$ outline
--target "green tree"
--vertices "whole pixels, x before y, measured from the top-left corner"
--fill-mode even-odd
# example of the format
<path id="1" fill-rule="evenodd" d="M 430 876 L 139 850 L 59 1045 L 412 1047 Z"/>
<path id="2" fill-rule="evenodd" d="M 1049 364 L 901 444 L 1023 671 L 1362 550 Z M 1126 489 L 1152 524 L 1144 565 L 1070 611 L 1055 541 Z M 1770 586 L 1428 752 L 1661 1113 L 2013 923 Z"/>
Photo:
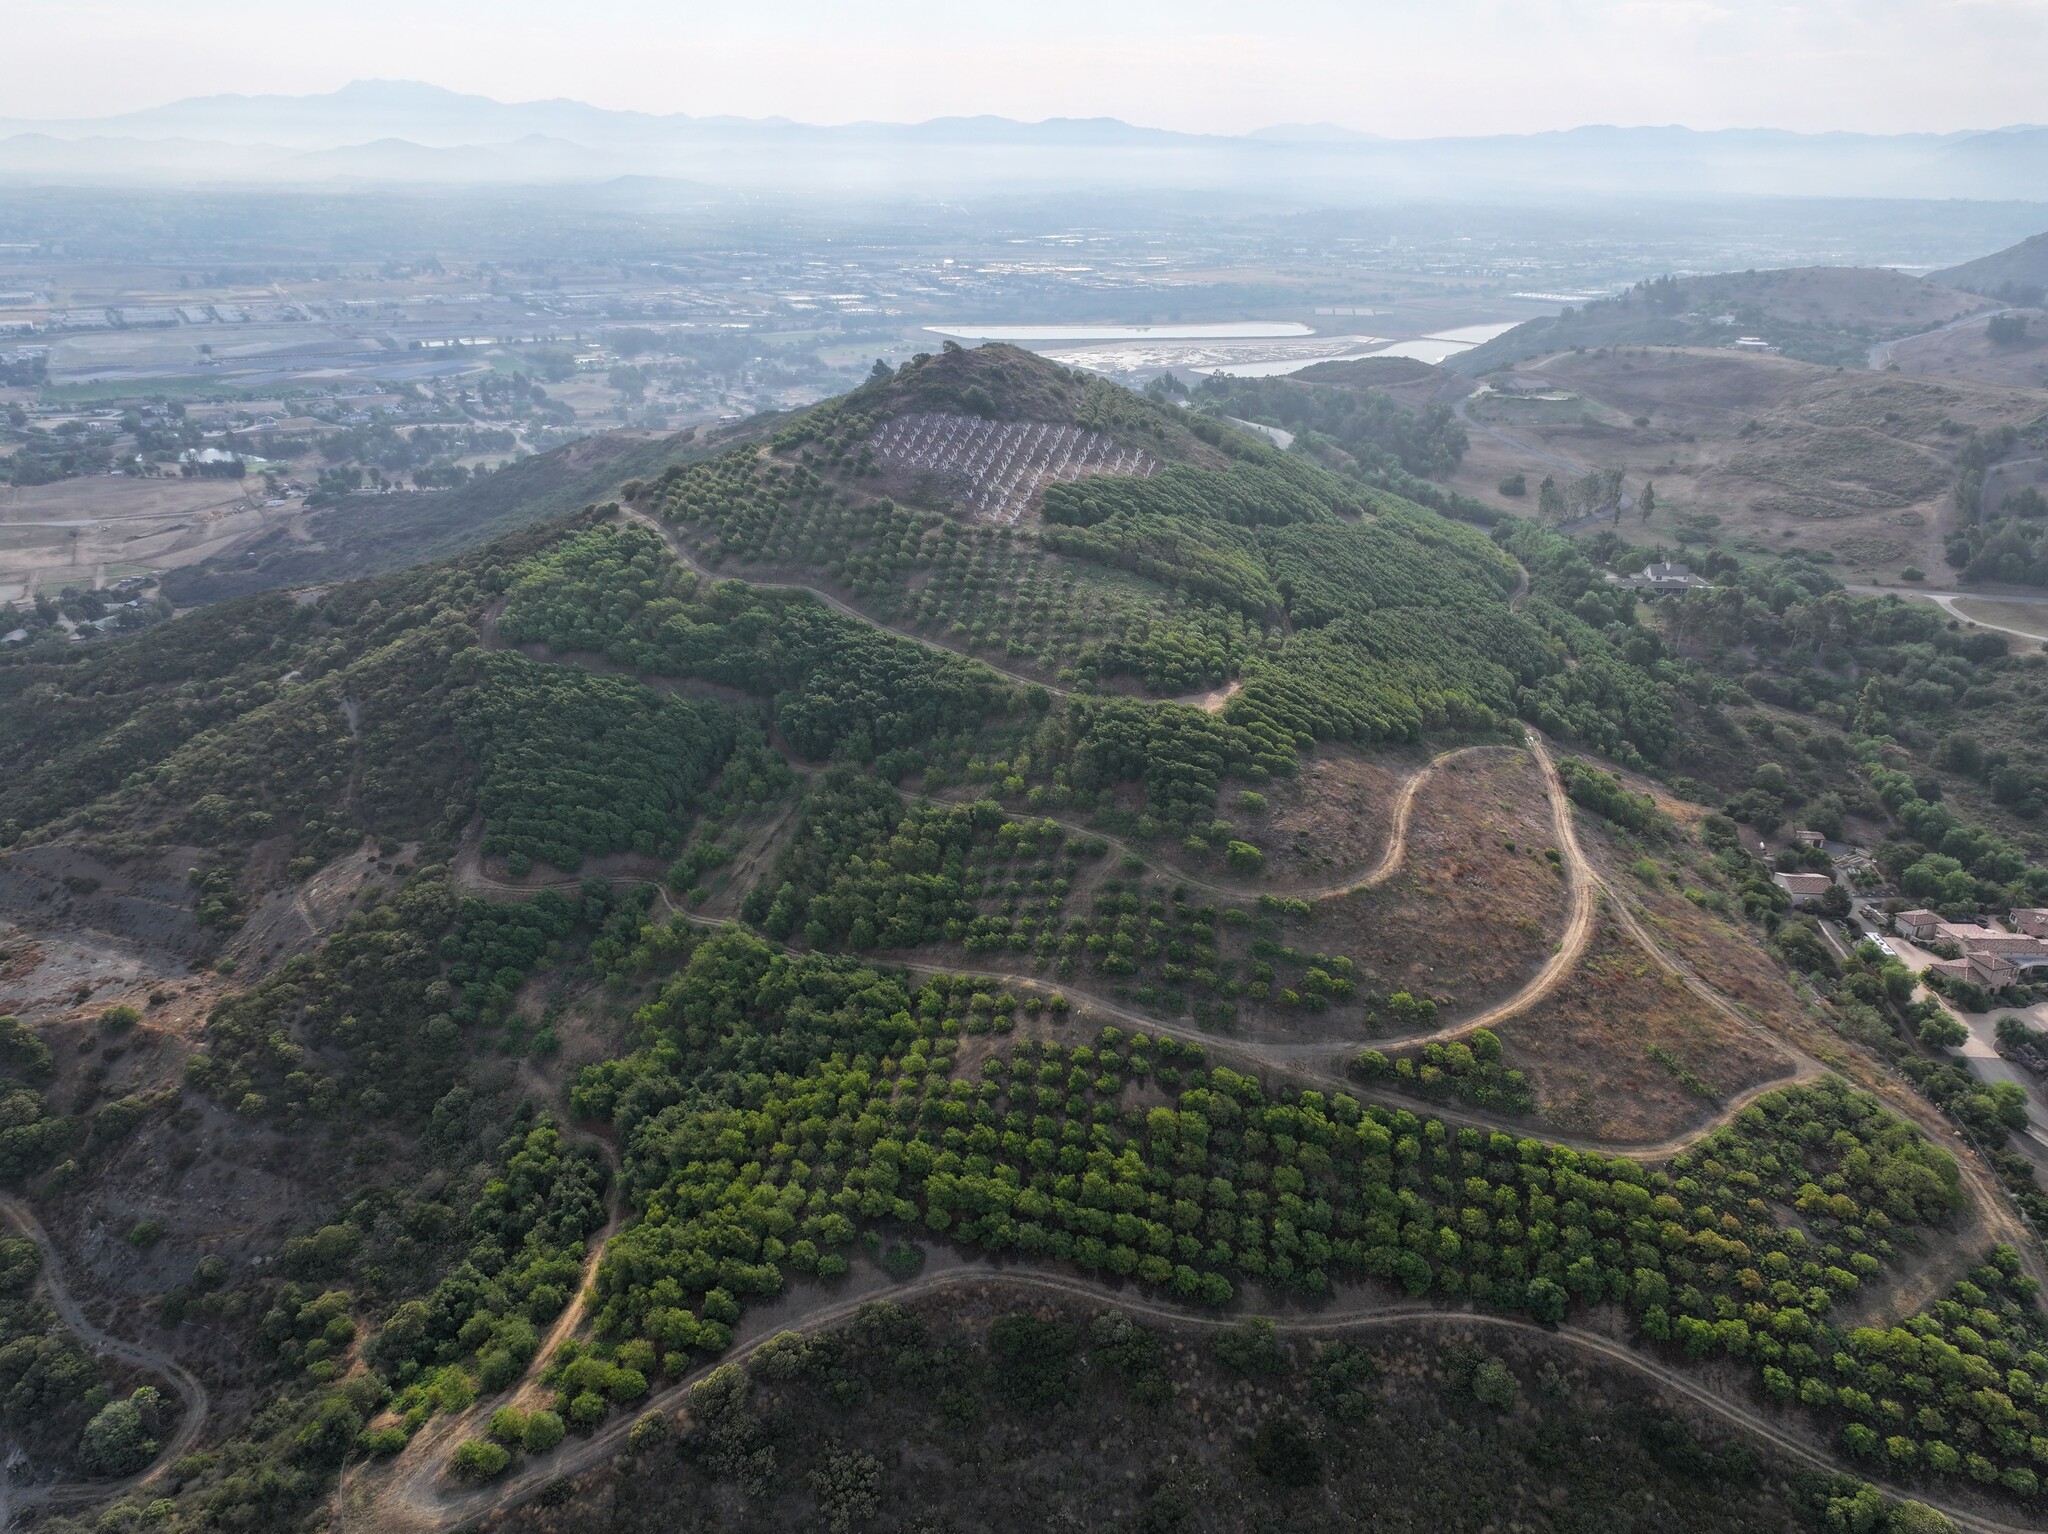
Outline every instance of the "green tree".
<path id="1" fill-rule="evenodd" d="M 1474 1397 L 1482 1403 L 1504 1410 L 1514 1405 L 1519 1393 L 1519 1385 L 1513 1374 L 1500 1359 L 1488 1358 L 1479 1364 L 1473 1375 L 1472 1388 Z"/>
<path id="2" fill-rule="evenodd" d="M 1240 1375 L 1283 1374 L 1287 1366 L 1287 1355 L 1277 1340 L 1274 1323 L 1270 1319 L 1253 1317 L 1217 1332 L 1212 1342 L 1212 1353 L 1219 1363 Z"/>
<path id="3" fill-rule="evenodd" d="M 144 1385 L 127 1398 L 108 1403 L 86 1424 L 80 1444 L 79 1460 L 87 1474 L 114 1479 L 132 1474 L 146 1466 L 158 1453 L 157 1420 L 161 1397 L 155 1389 Z"/>
<path id="4" fill-rule="evenodd" d="M 464 1442 L 456 1450 L 451 1460 L 452 1471 L 458 1478 L 475 1481 L 487 1480 L 501 1474 L 511 1462 L 511 1452 L 504 1447 L 486 1439 L 472 1439 Z"/>

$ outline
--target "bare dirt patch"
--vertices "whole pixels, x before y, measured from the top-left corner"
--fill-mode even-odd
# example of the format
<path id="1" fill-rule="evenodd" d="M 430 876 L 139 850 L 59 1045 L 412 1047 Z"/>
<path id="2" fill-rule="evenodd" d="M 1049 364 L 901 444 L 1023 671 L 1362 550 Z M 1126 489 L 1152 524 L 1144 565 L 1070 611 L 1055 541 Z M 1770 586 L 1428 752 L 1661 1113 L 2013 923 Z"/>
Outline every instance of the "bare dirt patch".
<path id="1" fill-rule="evenodd" d="M 1928 377 L 2048 389 L 2048 311 L 2018 311 L 2028 319 L 2028 335 L 2017 343 L 1993 344 L 1988 335 L 1989 314 L 1983 321 L 1908 339 L 1890 347 L 1889 358 L 1905 373 Z"/>
<path id="2" fill-rule="evenodd" d="M 161 570 L 194 562 L 300 519 L 300 505 L 265 509 L 261 492 L 232 481 L 134 478 L 94 474 L 36 487 L 0 488 L 0 600 L 18 599 L 32 589 L 54 592 L 64 586 L 97 587 L 109 571 L 140 567 Z"/>

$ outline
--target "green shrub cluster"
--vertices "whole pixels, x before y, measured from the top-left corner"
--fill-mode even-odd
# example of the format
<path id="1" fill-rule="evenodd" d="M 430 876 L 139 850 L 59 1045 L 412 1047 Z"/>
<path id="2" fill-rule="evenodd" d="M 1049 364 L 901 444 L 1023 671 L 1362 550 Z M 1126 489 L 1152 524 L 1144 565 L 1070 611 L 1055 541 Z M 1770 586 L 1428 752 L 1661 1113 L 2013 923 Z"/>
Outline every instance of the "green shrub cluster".
<path id="1" fill-rule="evenodd" d="M 42 1090 L 55 1076 L 53 1054 L 43 1039 L 11 1015 L 0 1015 L 0 1185 L 17 1186 L 27 1178 L 43 1170 L 78 1139 L 81 1127 L 75 1118 L 53 1113 Z"/>
<path id="2" fill-rule="evenodd" d="M 186 1062 L 186 1081 L 245 1115 L 352 1119 L 425 1118 L 456 1084 L 471 1026 L 494 1027 L 503 1019 L 517 988 L 534 970 L 580 958 L 600 977 L 643 967 L 679 947 L 675 934 L 646 924 L 653 886 L 618 892 L 606 879 L 585 879 L 575 899 L 543 890 L 528 904 L 500 904 L 458 896 L 436 865 L 414 875 L 392 898 L 356 912 L 327 941 L 247 990 L 222 999 L 208 1016 L 201 1049 Z"/>
<path id="3" fill-rule="evenodd" d="M 1603 771 L 1577 759 L 1568 757 L 1558 760 L 1557 769 L 1569 797 L 1577 804 L 1624 828 L 1639 833 L 1661 832 L 1668 829 L 1668 821 L 1657 808 L 1652 795 L 1632 793 L 1623 785 L 1618 774 Z"/>
<path id="4" fill-rule="evenodd" d="M 1491 1030 L 1479 1029 L 1467 1039 L 1424 1044 L 1416 1055 L 1403 1055 L 1391 1059 L 1376 1049 L 1362 1052 L 1353 1062 L 1353 1071 L 1367 1081 L 1386 1081 L 1398 1090 L 1428 1097 L 1452 1097 L 1498 1112 L 1513 1115 L 1529 1114 L 1536 1107 L 1533 1089 L 1524 1073 L 1504 1065 L 1501 1041 Z"/>
<path id="5" fill-rule="evenodd" d="M 26 1237 L 0 1236 L 0 1419 L 15 1442 L 62 1455 L 72 1453 L 96 1405 L 106 1397 L 95 1361 L 65 1328 L 36 1289 L 43 1261 L 39 1247 Z"/>
<path id="6" fill-rule="evenodd" d="M 606 1167 L 594 1147 L 563 1145 L 558 1128 L 545 1115 L 499 1149 L 503 1172 L 488 1182 L 467 1214 L 468 1253 L 425 1297 L 400 1304 L 367 1345 L 367 1355 L 398 1391 L 391 1405 L 409 1433 L 435 1410 L 467 1395 L 498 1393 L 519 1379 L 537 1352 L 540 1333 L 577 1293 L 587 1240 L 605 1222 Z"/>
<path id="7" fill-rule="evenodd" d="M 1901 894 L 1958 915 L 1974 915 L 1978 907 L 1999 907 L 2048 901 L 2048 868 L 2031 862 L 2024 852 L 1985 828 L 1967 822 L 1945 803 L 1926 798 L 1912 775 L 1874 761 L 1866 765 L 1866 774 L 1875 792 L 1918 846 L 1913 857 L 1900 856 L 1905 849 L 1885 849 L 1886 871 L 1898 879 Z"/>
<path id="8" fill-rule="evenodd" d="M 1359 515 L 1366 503 L 1356 490 L 1301 459 L 1267 451 L 1218 471 L 1178 463 L 1149 478 L 1096 477 L 1046 486 L 1042 501 L 1045 522 L 1070 528 L 1097 529 L 1116 522 L 1172 521 L 1190 524 L 1217 523 L 1246 527 L 1278 527 L 1296 523 L 1328 523 L 1341 515 Z"/>
<path id="9" fill-rule="evenodd" d="M 1433 403 L 1413 412 L 1384 391 L 1309 383 L 1290 378 L 1247 378 L 1213 377 L 1200 384 L 1199 401 L 1228 415 L 1277 425 L 1300 436 L 1311 432 L 1326 438 L 1363 465 L 1376 468 L 1385 462 L 1409 474 L 1434 479 L 1446 479 L 1461 461 L 1469 440 L 1449 405 Z"/>

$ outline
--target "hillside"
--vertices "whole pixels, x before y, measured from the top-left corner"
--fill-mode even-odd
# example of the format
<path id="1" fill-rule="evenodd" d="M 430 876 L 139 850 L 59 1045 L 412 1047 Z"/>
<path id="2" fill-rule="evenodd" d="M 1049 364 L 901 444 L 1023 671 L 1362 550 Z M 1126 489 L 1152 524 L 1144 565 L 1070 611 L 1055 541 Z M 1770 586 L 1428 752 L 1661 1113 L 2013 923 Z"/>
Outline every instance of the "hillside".
<path id="1" fill-rule="evenodd" d="M 2048 290 L 2048 233 L 2042 233 L 2000 251 L 1929 275 L 1928 280 L 1959 290 L 1980 294 L 2011 304 L 2039 306 Z"/>
<path id="2" fill-rule="evenodd" d="M 507 469 L 457 489 L 420 494 L 354 497 L 337 506 L 306 512 L 303 533 L 284 528 L 225 554 L 164 572 L 160 589 L 176 606 L 187 607 L 285 586 L 308 586 L 394 570 L 470 548 L 528 523 L 563 515 L 620 481 L 644 458 L 660 462 L 686 449 L 622 434 L 600 434 L 518 462 Z"/>
<path id="3" fill-rule="evenodd" d="M 1470 378 L 1550 352 L 1620 346 L 1727 346 L 1739 337 L 1755 337 L 1799 360 L 1835 366 L 1862 366 L 1871 344 L 1939 326 L 1984 305 L 1975 295 L 1886 269 L 1819 267 L 1655 279 L 1619 295 L 1528 322 L 1447 362 L 1446 366 Z"/>
<path id="4" fill-rule="evenodd" d="M 1960 518 L 1955 489 L 1966 459 L 2048 414 L 2048 390 L 1921 373 L 1918 349 L 1902 359 L 1903 373 L 1820 369 L 1791 359 L 1702 349 L 1611 348 L 1544 356 L 1495 373 L 1461 405 L 1471 447 L 1447 478 L 1449 486 L 1501 510 L 1539 511 L 1545 479 L 1562 488 L 1596 472 L 1620 472 L 1636 501 L 1614 530 L 1635 542 L 1685 549 L 1696 562 L 1718 550 L 1739 558 L 1802 552 L 1854 583 L 1897 582 L 1908 568 L 1940 573 Z M 1981 330 L 1945 332 L 1943 343 L 1986 345 Z M 1652 486 L 1656 505 L 1646 518 L 1639 502 L 1644 485 Z M 1501 494 L 1502 483 L 1520 474 L 1523 495 Z"/>
<path id="5" fill-rule="evenodd" d="M 1590 1455 L 1580 1505 L 1690 1529 L 1913 1529 L 1917 1499 L 1978 1530 L 2038 1522 L 2048 1352 L 2024 1097 L 1977 1082 L 1948 1050 L 1970 995 L 1922 996 L 1905 967 L 1792 907 L 1773 870 L 1827 866 L 1777 833 L 1802 819 L 1873 848 L 1866 884 L 1973 914 L 2048 903 L 2048 865 L 1937 795 L 1976 774 L 2040 808 L 2048 763 L 1956 745 L 1943 720 L 1970 706 L 2034 717 L 2048 676 L 1924 609 L 1847 597 L 1814 565 L 1760 559 L 1696 601 L 1644 606 L 1555 531 L 1508 517 L 1489 533 L 1386 488 L 1448 429 L 1340 384 L 1279 387 L 1266 403 L 1314 411 L 1326 444 L 1287 454 L 1216 419 L 994 346 L 925 356 L 812 410 L 617 460 L 604 498 L 414 569 L 218 602 L 129 639 L 0 659 L 0 997 L 8 1242 L 0 1413 L 30 1443 L 9 1491 L 47 1530 L 976 1526 L 1321 1526 L 1327 1495 L 1466 1526 L 1549 1517 L 1556 1465 Z"/>

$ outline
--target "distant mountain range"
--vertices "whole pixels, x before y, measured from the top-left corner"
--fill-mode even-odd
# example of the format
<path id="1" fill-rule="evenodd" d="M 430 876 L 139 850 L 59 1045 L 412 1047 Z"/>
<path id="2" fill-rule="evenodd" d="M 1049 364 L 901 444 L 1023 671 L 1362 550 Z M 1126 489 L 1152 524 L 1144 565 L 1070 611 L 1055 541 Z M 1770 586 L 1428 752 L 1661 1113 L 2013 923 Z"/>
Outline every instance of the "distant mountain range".
<path id="1" fill-rule="evenodd" d="M 1258 191 L 1335 201 L 1395 197 L 1541 202 L 1572 195 L 1774 195 L 2048 200 L 2048 127 L 2029 126 L 1970 133 L 1889 135 L 1593 126 L 1555 133 L 1394 140 L 1323 123 L 1278 125 L 1239 136 L 1188 134 L 1095 117 L 1026 123 L 992 116 L 821 126 L 774 118 L 695 117 L 609 110 L 570 100 L 506 103 L 414 82 L 360 81 L 323 96 L 201 96 L 115 117 L 59 121 L 0 120 L 0 179 L 116 183 L 223 180 L 285 183 L 360 180 L 428 183 L 598 181 L 624 175 L 663 176 L 715 186 L 849 191 L 1020 188 L 1096 185 Z"/>

